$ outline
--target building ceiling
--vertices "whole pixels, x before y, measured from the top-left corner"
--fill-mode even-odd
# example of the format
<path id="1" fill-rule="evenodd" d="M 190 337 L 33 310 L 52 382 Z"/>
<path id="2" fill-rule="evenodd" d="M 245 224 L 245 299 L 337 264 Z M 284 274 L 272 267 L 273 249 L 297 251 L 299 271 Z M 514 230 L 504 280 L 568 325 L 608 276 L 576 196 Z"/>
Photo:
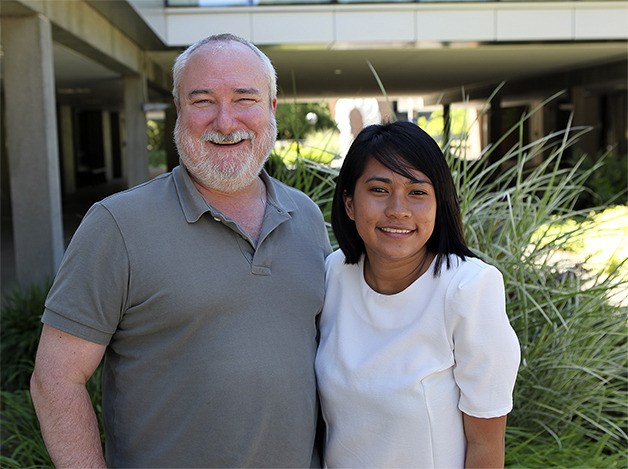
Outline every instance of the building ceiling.
<path id="1" fill-rule="evenodd" d="M 626 88 L 626 62 L 628 58 L 628 43 L 624 41 L 610 41 L 572 42 L 558 42 L 427 44 L 349 44 L 300 46 L 296 45 L 261 46 L 277 67 L 280 99 L 320 100 L 324 98 L 368 96 L 429 96 L 434 100 L 442 93 L 482 99 L 501 82 L 534 83 L 537 89 L 555 90 L 569 85 L 564 81 L 565 73 L 606 64 L 620 63 L 624 70 L 613 80 L 597 72 L 593 81 L 606 87 Z M 56 41 L 53 29 L 54 69 L 58 101 L 82 107 L 120 107 L 123 100 L 121 75 L 79 52 L 69 48 L 59 35 Z M 91 6 L 116 24 L 129 23 L 125 29 L 135 35 L 131 39 L 150 51 L 149 57 L 164 70 L 169 70 L 180 49 L 165 47 L 133 11 L 128 2 L 107 2 L 88 0 Z M 21 15 L 29 12 L 22 2 L 1 0 L 2 15 Z M 148 101 L 170 102 L 169 90 L 155 90 L 149 87 Z M 0 74 L 2 69 L 0 53 Z"/>
<path id="2" fill-rule="evenodd" d="M 503 81 L 524 81 L 603 64 L 627 60 L 627 44 L 620 42 L 580 43 L 472 44 L 454 47 L 433 45 L 389 48 L 331 48 L 276 46 L 262 48 L 270 57 L 278 71 L 280 99 L 318 100 L 326 98 L 388 95 L 392 97 L 425 95 L 436 96 L 445 91 L 480 99 L 484 98 L 487 91 Z M 121 76 L 85 56 L 55 42 L 54 53 L 56 86 L 60 100 L 86 106 L 122 102 Z M 164 50 L 151 53 L 151 59 L 168 71 L 171 67 L 174 59 L 180 50 Z M 169 101 L 170 96 L 153 92 L 150 101 Z M 608 85 L 626 88 L 626 82 L 616 82 Z M 560 87 L 561 83 L 557 82 L 550 87 Z M 596 77 L 596 81 L 604 81 L 602 77 Z"/>

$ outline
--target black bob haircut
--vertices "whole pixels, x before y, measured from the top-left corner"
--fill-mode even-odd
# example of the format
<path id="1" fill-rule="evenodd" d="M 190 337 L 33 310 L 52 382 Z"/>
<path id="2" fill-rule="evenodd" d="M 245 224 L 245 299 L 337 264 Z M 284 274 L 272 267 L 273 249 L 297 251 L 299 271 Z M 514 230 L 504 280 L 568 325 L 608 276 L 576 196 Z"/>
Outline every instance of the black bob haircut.
<path id="1" fill-rule="evenodd" d="M 414 123 L 401 121 L 387 124 L 366 126 L 356 137 L 347 153 L 339 174 L 332 204 L 331 224 L 336 238 L 348 264 L 356 264 L 365 252 L 364 242 L 359 235 L 354 221 L 350 219 L 345 210 L 344 195 L 353 196 L 357 180 L 361 177 L 370 158 L 374 159 L 389 169 L 408 178 L 414 178 L 409 170 L 419 170 L 431 180 L 435 191 L 437 207 L 434 232 L 427 242 L 427 249 L 436 255 L 435 276 L 439 276 L 443 261 L 450 268 L 449 254 L 455 254 L 463 260 L 467 257 L 477 257 L 467 246 L 465 241 L 459 203 L 451 172 L 443 154 L 436 142 Z"/>

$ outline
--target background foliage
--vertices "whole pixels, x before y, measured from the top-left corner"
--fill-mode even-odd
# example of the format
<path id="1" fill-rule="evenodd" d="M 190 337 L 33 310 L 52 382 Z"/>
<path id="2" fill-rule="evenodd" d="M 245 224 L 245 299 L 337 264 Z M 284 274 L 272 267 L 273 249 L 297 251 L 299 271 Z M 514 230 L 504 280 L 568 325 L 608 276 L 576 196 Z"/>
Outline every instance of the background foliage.
<path id="1" fill-rule="evenodd" d="M 508 303 L 508 314 L 521 342 L 522 360 L 515 392 L 515 408 L 510 416 L 507 434 L 507 467 L 625 467 L 628 460 L 628 351 L 626 322 L 628 277 L 625 255 L 621 252 L 605 263 L 590 263 L 596 254 L 585 249 L 592 239 L 604 244 L 606 233 L 598 233 L 600 219 L 624 226 L 628 211 L 626 204 L 619 204 L 611 210 L 604 206 L 581 208 L 581 197 L 589 185 L 608 170 L 607 159 L 590 164 L 585 157 L 565 163 L 566 150 L 588 129 L 567 128 L 527 144 L 522 139 L 498 160 L 488 148 L 479 161 L 470 161 L 457 157 L 458 146 L 444 146 L 457 185 L 469 245 L 504 274 Z M 2 361 L 0 467 L 51 467 L 39 431 L 27 388 L 40 328 L 39 320 L 47 287 L 12 293 L 2 299 L 0 348 Z M 268 161 L 267 168 L 277 178 L 308 193 L 319 205 L 328 221 L 337 168 L 298 156 L 288 160 L 279 152 Z M 89 382 L 97 414 L 101 415 L 99 378 L 99 373 Z M 524 115 L 521 122 L 508 132 L 515 137 L 529 115 Z M 535 166 L 529 163 L 543 155 L 542 164 Z M 618 201 L 616 192 L 609 200 Z"/>

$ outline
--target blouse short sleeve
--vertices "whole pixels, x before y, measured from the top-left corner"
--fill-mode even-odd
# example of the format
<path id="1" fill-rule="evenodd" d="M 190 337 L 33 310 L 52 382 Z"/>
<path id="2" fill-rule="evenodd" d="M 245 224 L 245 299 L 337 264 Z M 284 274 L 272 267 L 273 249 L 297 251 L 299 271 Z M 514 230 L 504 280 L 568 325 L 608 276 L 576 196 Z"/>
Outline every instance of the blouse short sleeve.
<path id="1" fill-rule="evenodd" d="M 520 348 L 518 339 L 509 322 L 505 307 L 505 292 L 503 278 L 498 269 L 477 259 L 468 259 L 461 263 L 461 268 L 448 288 L 446 304 L 446 314 L 449 322 L 454 353 L 454 377 L 460 390 L 459 410 L 471 416 L 481 418 L 491 418 L 505 415 L 512 410 L 513 402 L 512 397 L 520 360 Z"/>

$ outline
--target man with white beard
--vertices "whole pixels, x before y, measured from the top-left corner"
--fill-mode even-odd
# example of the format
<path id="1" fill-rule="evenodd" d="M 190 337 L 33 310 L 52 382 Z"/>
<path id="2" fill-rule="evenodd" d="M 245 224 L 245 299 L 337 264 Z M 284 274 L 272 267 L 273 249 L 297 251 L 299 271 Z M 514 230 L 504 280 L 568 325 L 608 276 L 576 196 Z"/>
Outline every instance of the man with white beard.
<path id="1" fill-rule="evenodd" d="M 175 139 L 182 163 L 170 173 L 94 204 L 74 236 L 47 299 L 42 320 L 44 324 L 31 383 L 32 396 L 46 444 L 56 467 L 309 467 L 320 464 L 315 439 L 318 406 L 313 365 L 317 342 L 316 322 L 324 297 L 324 260 L 331 249 L 320 210 L 309 198 L 269 177 L 262 168 L 275 143 L 276 75 L 270 60 L 250 42 L 228 34 L 208 37 L 189 47 L 175 61 L 173 97 L 178 114 Z M 98 424 L 85 385 L 103 359 L 103 410 L 106 451 L 101 448 Z"/>

